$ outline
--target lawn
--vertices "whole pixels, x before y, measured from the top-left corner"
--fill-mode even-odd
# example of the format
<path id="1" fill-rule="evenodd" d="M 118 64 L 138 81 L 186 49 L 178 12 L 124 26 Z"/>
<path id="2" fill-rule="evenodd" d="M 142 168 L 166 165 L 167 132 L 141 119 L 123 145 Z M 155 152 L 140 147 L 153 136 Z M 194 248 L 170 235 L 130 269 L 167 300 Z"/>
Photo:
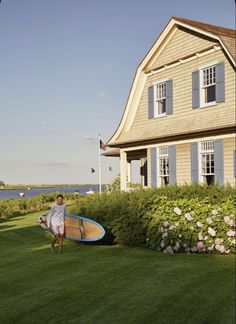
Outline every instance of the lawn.
<path id="1" fill-rule="evenodd" d="M 37 214 L 33 214 L 14 218 L 0 225 L 0 323 L 6 324 L 11 323 L 64 323 L 95 324 L 138 323 L 142 324 L 157 323 L 165 324 L 190 323 L 199 324 L 217 323 L 228 324 L 235 323 L 235 256 L 207 255 L 193 255 L 181 254 L 169 255 L 142 248 L 129 248 L 120 246 L 84 245 L 67 242 L 62 254 L 52 254 L 49 249 L 49 239 L 46 233 L 37 225 Z"/>

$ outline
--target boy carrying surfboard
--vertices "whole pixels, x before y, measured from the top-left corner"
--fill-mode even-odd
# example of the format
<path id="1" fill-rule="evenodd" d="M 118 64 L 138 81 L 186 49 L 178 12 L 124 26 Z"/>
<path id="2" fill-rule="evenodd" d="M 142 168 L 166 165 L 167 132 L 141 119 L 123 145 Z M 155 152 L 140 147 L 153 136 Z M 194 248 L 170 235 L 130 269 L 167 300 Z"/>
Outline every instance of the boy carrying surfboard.
<path id="1" fill-rule="evenodd" d="M 64 233 L 64 226 L 66 210 L 66 204 L 64 204 L 63 200 L 64 198 L 62 194 L 58 194 L 56 198 L 56 204 L 52 205 L 50 210 L 47 216 L 47 225 L 50 231 L 52 231 L 54 235 L 53 239 L 52 237 L 51 248 L 52 252 L 57 252 L 55 248 L 55 243 L 58 241 L 59 244 L 58 251 L 60 254 L 62 252 Z"/>

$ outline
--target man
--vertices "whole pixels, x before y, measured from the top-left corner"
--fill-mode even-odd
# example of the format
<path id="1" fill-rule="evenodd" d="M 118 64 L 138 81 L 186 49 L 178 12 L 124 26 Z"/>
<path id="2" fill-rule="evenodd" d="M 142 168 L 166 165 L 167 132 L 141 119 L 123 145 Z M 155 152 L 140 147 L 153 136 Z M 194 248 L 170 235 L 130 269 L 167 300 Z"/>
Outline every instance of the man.
<path id="1" fill-rule="evenodd" d="M 63 202 L 64 198 L 62 194 L 58 194 L 56 200 L 56 204 L 51 207 L 50 211 L 47 216 L 47 225 L 48 227 L 54 234 L 55 235 L 52 240 L 51 247 L 52 252 L 56 252 L 55 248 L 55 244 L 58 240 L 59 244 L 58 252 L 61 253 L 62 251 L 64 232 L 64 220 L 66 212 L 66 206 Z"/>

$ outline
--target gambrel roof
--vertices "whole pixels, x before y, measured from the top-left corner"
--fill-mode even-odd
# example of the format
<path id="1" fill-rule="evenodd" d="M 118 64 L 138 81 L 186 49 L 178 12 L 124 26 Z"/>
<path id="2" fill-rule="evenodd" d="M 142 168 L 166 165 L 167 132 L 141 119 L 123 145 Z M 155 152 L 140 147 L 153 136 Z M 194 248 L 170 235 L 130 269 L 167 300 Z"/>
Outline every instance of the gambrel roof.
<path id="1" fill-rule="evenodd" d="M 172 17 L 160 35 L 146 55 L 138 67 L 135 74 L 126 105 L 124 112 L 119 125 L 117 129 L 107 144 L 109 147 L 121 147 L 126 142 L 133 142 L 134 138 L 127 140 L 119 136 L 131 126 L 131 122 L 134 118 L 143 88 L 147 77 L 147 73 L 151 73 L 154 70 L 162 68 L 165 64 L 157 66 L 153 68 L 151 63 L 157 55 L 158 51 L 162 48 L 163 44 L 168 42 L 174 29 L 178 28 L 182 28 L 187 31 L 206 38 L 210 41 L 211 48 L 214 48 L 218 44 L 222 49 L 231 65 L 235 67 L 236 56 L 235 51 L 235 37 L 236 35 L 235 30 L 187 19 L 176 17 Z M 185 59 L 189 57 L 187 54 L 185 57 L 181 57 L 181 59 Z M 170 62 L 174 65 L 178 61 Z M 202 52 L 197 50 L 198 53 Z M 127 122 L 129 118 L 130 122 Z"/>

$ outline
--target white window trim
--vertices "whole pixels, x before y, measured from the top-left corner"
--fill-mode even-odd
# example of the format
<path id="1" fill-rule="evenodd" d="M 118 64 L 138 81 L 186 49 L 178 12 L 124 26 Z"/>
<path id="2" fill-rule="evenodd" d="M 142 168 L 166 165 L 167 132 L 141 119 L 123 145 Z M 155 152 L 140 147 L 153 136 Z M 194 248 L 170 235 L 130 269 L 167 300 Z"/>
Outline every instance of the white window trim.
<path id="1" fill-rule="evenodd" d="M 214 143 L 214 139 L 211 139 L 207 140 L 202 140 L 198 142 L 198 177 L 199 183 L 204 184 L 205 184 L 204 177 L 205 176 L 201 174 L 201 154 L 204 153 L 212 153 L 212 150 L 206 151 L 203 152 L 201 149 L 201 143 L 204 142 L 213 141 Z M 214 154 L 214 149 L 213 152 Z M 215 159 L 215 156 L 214 157 Z"/>
<path id="2" fill-rule="evenodd" d="M 203 84 L 203 70 L 206 68 L 217 65 L 220 62 L 218 61 L 213 61 L 198 67 L 198 68 L 200 75 L 199 82 L 200 82 L 199 86 L 200 94 L 200 107 L 198 108 L 203 108 L 217 105 L 216 101 L 211 102 L 207 103 L 204 102 L 204 97 Z"/>
<path id="3" fill-rule="evenodd" d="M 156 160 L 157 166 L 157 187 L 161 187 L 161 178 L 162 176 L 160 175 L 159 160 L 160 157 L 164 157 L 164 156 L 169 158 L 168 152 L 166 155 L 160 155 L 160 147 L 167 146 L 167 153 L 168 151 L 168 145 L 160 145 L 162 146 L 158 146 L 157 149 L 157 162 Z"/>
<path id="4" fill-rule="evenodd" d="M 160 114 L 157 113 L 157 108 L 156 91 L 156 87 L 158 84 L 165 83 L 169 80 L 171 79 L 168 78 L 164 78 L 166 79 L 162 79 L 154 81 L 152 84 L 154 88 L 154 119 L 162 118 L 163 117 L 167 116 L 167 112 Z"/>

